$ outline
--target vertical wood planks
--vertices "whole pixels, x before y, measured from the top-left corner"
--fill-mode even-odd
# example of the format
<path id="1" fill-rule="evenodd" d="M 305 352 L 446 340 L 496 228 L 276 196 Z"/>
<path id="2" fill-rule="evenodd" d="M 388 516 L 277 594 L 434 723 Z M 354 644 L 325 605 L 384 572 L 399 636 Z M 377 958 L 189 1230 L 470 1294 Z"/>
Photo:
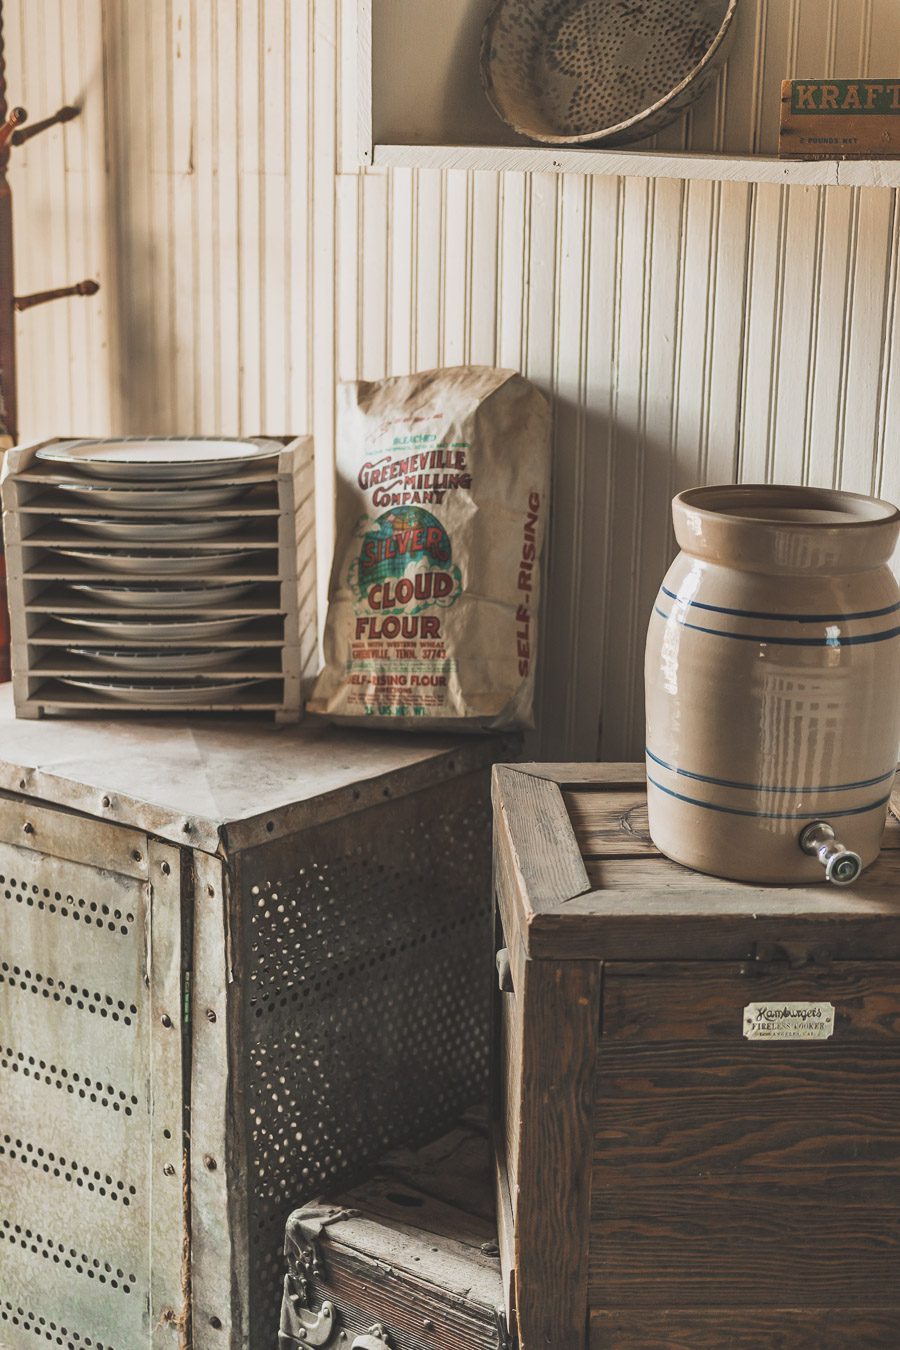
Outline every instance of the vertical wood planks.
<path id="1" fill-rule="evenodd" d="M 543 651 L 566 651 L 574 666 L 577 662 L 571 643 L 577 628 L 573 608 L 580 590 L 577 568 L 582 549 L 583 517 L 579 502 L 584 473 L 585 435 L 583 407 L 588 288 L 586 282 L 586 251 L 589 241 L 588 218 L 590 181 L 570 177 L 560 179 L 557 258 L 559 283 L 556 289 L 554 323 L 557 335 L 553 374 L 556 405 L 555 440 L 560 452 L 555 456 L 551 506 L 551 534 L 555 526 L 568 519 L 572 526 L 552 535 L 552 574 L 548 581 L 563 602 L 547 610 L 541 640 Z M 553 703 L 543 727 L 544 747 L 567 744 L 571 735 L 576 694 L 574 680 L 562 698 Z M 580 297 L 579 313 L 568 313 L 565 326 L 559 323 L 567 294 Z"/>
<path id="2" fill-rule="evenodd" d="M 334 405 L 336 308 L 335 304 L 336 252 L 334 175 L 337 153 L 337 128 L 334 113 L 341 87 L 338 75 L 347 59 L 355 69 L 355 56 L 347 51 L 337 19 L 345 17 L 345 5 L 336 6 L 332 0 L 315 0 L 306 6 L 307 20 L 306 76 L 310 111 L 309 171 L 302 181 L 292 180 L 292 197 L 305 204 L 308 216 L 307 254 L 311 279 L 311 310 L 294 321 L 306 347 L 311 377 L 311 429 L 314 437 L 316 462 L 316 540 L 320 564 L 317 571 L 319 626 L 325 627 L 327 586 L 334 539 Z M 298 7 L 291 5 L 291 12 L 296 16 Z"/>
<path id="3" fill-rule="evenodd" d="M 523 1349 L 583 1350 L 586 1343 L 586 1310 L 588 1299 L 588 1252 L 591 1216 L 590 1157 L 595 1061 L 599 1039 L 601 963 L 529 961 L 525 968 L 525 987 L 517 995 L 527 1012 L 522 1058 L 522 1096 L 525 1106 L 520 1117 L 518 1189 L 530 1199 L 540 1194 L 542 1203 L 532 1204 L 527 1215 L 520 1206 L 517 1235 L 517 1296 L 519 1333 Z M 554 1187 L 541 1187 L 541 1178 L 554 1176 Z"/>
<path id="4" fill-rule="evenodd" d="M 502 181 L 500 175 L 484 172 L 474 172 L 471 181 L 471 230 L 467 354 L 467 360 L 473 363 L 491 365 L 497 363 L 497 314 L 498 256 L 497 237 Z"/>
<path id="5" fill-rule="evenodd" d="M 359 271 L 357 296 L 359 320 L 357 333 L 358 343 L 356 357 L 357 375 L 364 378 L 382 378 L 387 372 L 388 288 L 389 176 L 381 174 L 363 176 L 358 182 L 358 198 L 360 239 L 358 257 L 364 262 Z"/>
<path id="6" fill-rule="evenodd" d="M 259 425 L 293 430 L 289 418 L 290 367 L 288 357 L 288 341 L 291 334 L 289 276 L 291 217 L 289 209 L 288 175 L 290 142 L 288 132 L 289 93 L 294 74 L 290 62 L 292 53 L 289 38 L 289 0 L 265 0 L 260 17 L 260 65 L 257 77 L 262 83 L 261 118 L 261 166 L 260 201 L 263 220 L 260 292 L 265 299 L 261 327 L 261 363 L 262 405 Z"/>

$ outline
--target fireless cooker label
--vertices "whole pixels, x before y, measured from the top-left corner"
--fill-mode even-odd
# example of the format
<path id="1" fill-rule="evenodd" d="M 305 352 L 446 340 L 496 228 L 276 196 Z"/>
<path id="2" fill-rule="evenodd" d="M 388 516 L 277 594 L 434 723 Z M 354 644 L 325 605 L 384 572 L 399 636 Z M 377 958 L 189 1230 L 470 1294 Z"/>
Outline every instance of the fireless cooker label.
<path id="1" fill-rule="evenodd" d="M 744 1007 L 743 1024 L 743 1036 L 749 1040 L 825 1040 L 830 1038 L 834 1033 L 835 1006 L 829 1002 L 780 1002 L 752 1003 Z"/>

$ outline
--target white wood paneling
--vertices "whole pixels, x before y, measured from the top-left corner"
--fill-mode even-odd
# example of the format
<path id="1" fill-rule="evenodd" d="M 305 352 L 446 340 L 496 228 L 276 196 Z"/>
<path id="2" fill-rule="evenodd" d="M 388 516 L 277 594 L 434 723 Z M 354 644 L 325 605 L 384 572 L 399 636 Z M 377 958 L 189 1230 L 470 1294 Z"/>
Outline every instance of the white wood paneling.
<path id="1" fill-rule="evenodd" d="M 900 410 L 897 192 L 892 190 L 400 168 L 356 172 L 352 157 L 358 116 L 353 3 L 344 0 L 6 0 L 9 95 L 37 118 L 68 100 L 83 103 L 83 117 L 28 144 L 12 166 L 20 292 L 96 275 L 103 288 L 95 300 L 73 300 L 19 317 L 22 435 L 81 431 L 315 432 L 322 586 L 330 556 L 335 378 L 376 377 L 442 362 L 495 362 L 524 369 L 555 401 L 554 501 L 540 690 L 541 754 L 553 757 L 636 757 L 642 746 L 642 646 L 647 612 L 673 546 L 667 504 L 672 492 L 701 481 L 783 479 L 900 495 L 900 460 L 893 438 Z M 771 149 L 778 112 L 772 93 L 783 74 L 877 74 L 900 41 L 897 0 L 743 0 L 740 42 L 764 58 L 730 63 L 719 91 L 659 140 L 663 148 Z"/>
<path id="2" fill-rule="evenodd" d="M 272 0 L 5 0 L 9 102 L 23 102 L 33 121 L 68 101 L 82 106 L 81 117 L 15 150 L 10 172 L 15 212 L 17 290 L 31 292 L 93 275 L 102 283 L 99 296 L 30 311 L 17 319 L 21 436 L 29 438 L 62 432 L 315 432 L 317 441 L 318 544 L 324 558 L 332 545 L 334 273 L 334 215 L 338 26 L 336 4 Z"/>

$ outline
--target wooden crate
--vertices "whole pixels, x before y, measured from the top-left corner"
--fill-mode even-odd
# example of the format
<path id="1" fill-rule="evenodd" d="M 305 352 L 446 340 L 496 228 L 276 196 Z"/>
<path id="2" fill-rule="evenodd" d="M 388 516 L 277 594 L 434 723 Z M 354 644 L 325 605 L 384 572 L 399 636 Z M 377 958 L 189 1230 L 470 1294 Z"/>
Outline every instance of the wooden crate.
<path id="1" fill-rule="evenodd" d="M 287 1263 L 278 1350 L 298 1350 L 313 1345 L 379 1350 L 512 1350 L 505 1315 L 497 1245 L 487 1121 L 483 1111 L 462 1118 L 453 1130 L 418 1150 L 399 1150 L 385 1157 L 369 1180 L 349 1191 L 299 1209 L 288 1220 L 285 1245 Z"/>
<path id="2" fill-rule="evenodd" d="M 279 1314 L 285 1219 L 297 1204 L 353 1183 L 390 1148 L 431 1138 L 486 1092 L 490 1017 L 490 762 L 516 753 L 512 739 L 408 737 L 329 729 L 315 722 L 277 728 L 270 719 L 16 720 L 8 685 L 0 694 L 0 1346 L 32 1350 L 37 1342 L 98 1350 L 256 1350 L 274 1343 Z"/>
<path id="3" fill-rule="evenodd" d="M 75 561 L 59 550 L 76 547 L 128 552 L 147 545 L 91 538 L 66 519 L 129 514 L 82 502 L 59 486 L 79 476 L 36 458 L 36 450 L 58 438 L 8 451 L 1 484 L 11 627 L 12 674 L 17 716 L 35 718 L 51 712 L 78 716 L 89 711 L 269 711 L 280 721 L 297 721 L 317 664 L 313 471 L 313 444 L 309 437 L 282 440 L 285 449 L 275 458 L 252 464 L 214 480 L 214 486 L 241 486 L 242 496 L 227 506 L 190 514 L 240 527 L 233 544 L 246 550 L 246 561 L 221 569 L 212 564 L 186 580 L 252 585 L 245 596 L 204 608 L 145 609 L 94 600 L 74 588 L 79 583 L 123 582 L 130 579 L 120 572 Z M 128 675 L 68 650 L 76 646 L 148 648 L 151 652 L 194 645 L 235 653 L 222 666 L 191 673 L 213 686 L 221 680 L 253 680 L 252 686 L 201 702 L 131 703 L 66 684 L 65 677 L 118 676 L 127 685 Z M 70 620 L 95 614 L 107 619 L 240 619 L 240 627 L 228 635 L 191 643 L 187 639 L 128 641 L 73 626 Z M 157 545 L 167 551 L 217 552 L 229 546 L 219 539 Z M 132 673 L 166 679 L 152 668 Z M 133 581 L 153 580 L 152 566 L 148 570 Z"/>
<path id="4" fill-rule="evenodd" d="M 755 887 L 696 874 L 661 857 L 648 837 L 643 767 L 634 766 L 525 765 L 495 769 L 495 889 L 498 911 L 497 1067 L 494 1109 L 497 1146 L 498 1214 L 507 1300 L 517 1312 L 522 1350 L 812 1350 L 885 1350 L 898 1344 L 900 1251 L 900 825 L 890 816 L 882 854 L 855 886 Z"/>
<path id="5" fill-rule="evenodd" d="M 780 157 L 856 159 L 892 158 L 900 156 L 900 78 L 880 79 L 786 80 L 782 82 L 779 152 Z"/>

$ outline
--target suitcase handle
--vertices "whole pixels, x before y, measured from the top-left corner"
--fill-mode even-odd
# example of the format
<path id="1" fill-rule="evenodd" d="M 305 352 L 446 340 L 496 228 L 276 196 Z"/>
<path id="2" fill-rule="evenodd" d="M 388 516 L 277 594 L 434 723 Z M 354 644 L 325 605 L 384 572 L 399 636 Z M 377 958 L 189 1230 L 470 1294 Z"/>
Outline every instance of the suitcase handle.
<path id="1" fill-rule="evenodd" d="M 285 1279 L 286 1296 L 282 1311 L 281 1333 L 285 1338 L 284 1344 L 308 1347 L 327 1347 L 336 1333 L 339 1321 L 334 1304 L 326 1300 L 315 1313 L 303 1306 L 299 1297 L 290 1293 L 290 1276 Z"/>
<path id="2" fill-rule="evenodd" d="M 350 1350 L 391 1350 L 391 1342 L 387 1332 L 382 1324 L 376 1324 L 370 1328 L 368 1332 L 355 1338 L 351 1345 Z"/>

